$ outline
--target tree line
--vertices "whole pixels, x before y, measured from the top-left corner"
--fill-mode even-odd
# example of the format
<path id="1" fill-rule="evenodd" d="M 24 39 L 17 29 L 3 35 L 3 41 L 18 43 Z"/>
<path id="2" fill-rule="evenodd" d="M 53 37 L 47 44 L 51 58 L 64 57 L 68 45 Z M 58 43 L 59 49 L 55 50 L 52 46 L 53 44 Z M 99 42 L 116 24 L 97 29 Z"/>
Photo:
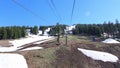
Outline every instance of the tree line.
<path id="1" fill-rule="evenodd" d="M 33 34 L 37 35 L 39 30 L 43 31 L 42 32 L 43 35 L 44 33 L 44 32 L 47 28 L 51 28 L 51 29 L 48 33 L 48 34 L 53 35 L 57 34 L 58 32 L 58 26 L 54 25 L 50 26 L 38 26 L 40 27 L 36 26 L 31 27 L 29 26 L 10 26 L 4 27 L 0 27 L 0 40 L 3 39 L 15 39 L 19 38 L 24 37 L 27 35 L 27 30 L 32 34 Z M 60 25 L 62 24 L 59 25 L 60 29 L 60 33 L 63 34 L 64 33 L 65 25 Z"/>
<path id="2" fill-rule="evenodd" d="M 41 30 L 43 35 L 44 32 L 47 28 L 51 28 L 49 32 L 48 33 L 48 34 L 53 35 L 57 35 L 58 33 L 63 35 L 65 33 L 64 30 L 64 28 L 65 30 L 67 25 L 63 24 L 59 24 L 57 23 L 56 25 L 48 26 L 41 26 L 40 25 L 39 30 Z"/>
<path id="3" fill-rule="evenodd" d="M 116 22 L 109 22 L 111 21 L 105 22 L 102 24 L 77 24 L 75 29 L 73 29 L 73 34 L 76 35 L 86 35 L 99 36 L 103 36 L 101 35 L 105 33 L 114 37 L 120 37 L 120 24 L 118 20 L 114 21 Z"/>
<path id="4" fill-rule="evenodd" d="M 38 26 L 34 26 L 32 27 L 28 27 L 25 29 L 30 29 L 30 33 L 33 34 L 37 35 L 38 33 Z"/>
<path id="5" fill-rule="evenodd" d="M 24 26 L 20 27 L 22 26 L 10 26 L 6 27 L 0 27 L 0 39 L 14 39 L 24 37 L 26 36 L 26 27 Z"/>
<path id="6" fill-rule="evenodd" d="M 38 32 L 38 26 L 28 27 L 30 26 L 9 26 L 5 27 L 0 27 L 0 40 L 3 39 L 15 39 L 19 38 L 24 37 L 27 35 L 27 29 L 29 29 L 31 34 L 37 34 Z"/>
<path id="7" fill-rule="evenodd" d="M 15 39 L 19 38 L 24 37 L 27 35 L 26 30 L 26 29 L 30 29 L 30 33 L 33 34 L 38 34 L 38 30 L 41 30 L 43 35 L 44 33 L 44 32 L 47 28 L 51 28 L 51 29 L 48 33 L 48 34 L 53 35 L 57 35 L 59 34 L 64 35 L 65 33 L 64 29 L 65 30 L 67 25 L 63 24 L 55 24 L 57 25 L 47 26 L 38 26 L 40 27 L 36 26 L 31 27 L 27 26 L 14 26 L 0 27 L 0 39 Z M 114 21 L 116 22 L 109 22 L 111 21 L 105 22 L 102 24 L 76 24 L 75 30 L 74 28 L 72 31 L 72 33 L 75 35 L 87 35 L 92 36 L 90 35 L 95 36 L 101 36 L 105 33 L 114 37 L 119 37 L 120 39 L 120 24 L 118 20 Z"/>
<path id="8" fill-rule="evenodd" d="M 64 35 L 65 33 L 65 31 L 63 30 L 65 30 L 67 25 L 62 24 L 58 24 L 58 22 L 54 27 L 53 25 L 49 33 L 51 35 L 59 35 L 57 34 Z"/>

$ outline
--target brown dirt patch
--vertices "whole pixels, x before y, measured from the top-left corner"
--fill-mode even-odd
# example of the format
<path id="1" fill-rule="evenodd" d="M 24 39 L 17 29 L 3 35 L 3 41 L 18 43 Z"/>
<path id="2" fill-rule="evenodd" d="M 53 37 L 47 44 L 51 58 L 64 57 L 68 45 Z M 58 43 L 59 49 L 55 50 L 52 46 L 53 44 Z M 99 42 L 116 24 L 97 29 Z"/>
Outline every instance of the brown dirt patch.
<path id="1" fill-rule="evenodd" d="M 0 40 L 0 46 L 4 47 L 8 47 L 11 46 L 9 42 L 9 40 Z"/>

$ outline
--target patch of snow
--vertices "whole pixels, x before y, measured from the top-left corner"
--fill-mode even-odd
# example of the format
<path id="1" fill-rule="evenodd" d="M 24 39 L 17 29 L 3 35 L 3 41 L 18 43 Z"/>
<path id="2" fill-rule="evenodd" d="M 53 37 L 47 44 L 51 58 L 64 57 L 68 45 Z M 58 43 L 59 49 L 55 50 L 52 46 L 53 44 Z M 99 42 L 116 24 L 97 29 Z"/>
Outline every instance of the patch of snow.
<path id="1" fill-rule="evenodd" d="M 115 43 L 120 43 L 120 42 L 117 41 L 113 39 L 109 38 L 101 42 L 110 44 Z"/>
<path id="2" fill-rule="evenodd" d="M 43 49 L 43 47 L 30 47 L 28 48 L 20 50 L 23 51 L 34 50 Z"/>
<path id="3" fill-rule="evenodd" d="M 45 32 L 49 32 L 51 28 L 49 28 L 45 30 Z"/>
<path id="4" fill-rule="evenodd" d="M 32 44 L 40 44 L 47 41 L 52 40 L 55 38 L 51 38 L 43 41 L 39 41 Z"/>
<path id="5" fill-rule="evenodd" d="M 77 25 L 74 25 L 70 26 L 66 26 L 66 29 L 64 30 L 66 34 L 72 34 L 72 30 L 76 28 L 74 27 Z"/>
<path id="6" fill-rule="evenodd" d="M 30 35 L 28 37 L 15 40 L 11 41 L 8 41 L 14 46 L 8 47 L 0 47 L 0 52 L 13 52 L 18 50 L 22 48 L 22 46 L 25 46 L 23 45 L 31 43 L 35 44 L 39 44 L 53 39 L 53 37 L 44 36 Z M 39 42 L 38 43 L 38 41 L 39 41 Z M 40 47 L 39 46 L 39 48 L 40 48 Z"/>
<path id="7" fill-rule="evenodd" d="M 28 36 L 30 37 L 18 39 L 17 40 L 9 41 L 12 45 L 13 44 L 14 47 L 18 47 L 31 43 L 42 40 L 47 39 L 53 38 L 54 37 L 43 36 L 31 35 Z"/>
<path id="8" fill-rule="evenodd" d="M 5 53 L 6 54 L 2 53 L 0 55 L 0 68 L 28 68 L 27 63 L 25 59 L 22 55 L 17 54 L 13 54 Z"/>
<path id="9" fill-rule="evenodd" d="M 71 30 L 75 29 L 75 25 L 71 26 L 66 27 L 67 32 L 68 31 L 72 31 Z"/>
<path id="10" fill-rule="evenodd" d="M 47 28 L 44 32 L 45 37 L 46 36 L 49 36 L 48 32 L 49 32 L 51 28 Z"/>
<path id="11" fill-rule="evenodd" d="M 0 47 L 0 52 L 12 52 L 17 50 L 17 48 L 15 47 Z"/>
<path id="12" fill-rule="evenodd" d="M 106 62 L 117 62 L 118 61 L 118 57 L 112 54 L 104 52 L 97 51 L 84 49 L 80 48 L 77 49 L 80 51 L 85 55 L 95 60 L 100 60 Z"/>
<path id="13" fill-rule="evenodd" d="M 37 35 L 42 35 L 42 31 L 40 30 L 39 30 Z"/>

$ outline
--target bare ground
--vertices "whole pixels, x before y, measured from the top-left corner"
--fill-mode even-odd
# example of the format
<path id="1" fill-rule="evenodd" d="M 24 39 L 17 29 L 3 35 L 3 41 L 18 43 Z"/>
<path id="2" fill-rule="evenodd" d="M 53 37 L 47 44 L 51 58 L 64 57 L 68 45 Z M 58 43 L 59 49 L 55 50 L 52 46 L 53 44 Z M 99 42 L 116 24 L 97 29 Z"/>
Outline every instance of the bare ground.
<path id="1" fill-rule="evenodd" d="M 0 40 L 0 46 L 3 47 L 7 47 L 11 46 L 9 42 L 9 40 Z"/>

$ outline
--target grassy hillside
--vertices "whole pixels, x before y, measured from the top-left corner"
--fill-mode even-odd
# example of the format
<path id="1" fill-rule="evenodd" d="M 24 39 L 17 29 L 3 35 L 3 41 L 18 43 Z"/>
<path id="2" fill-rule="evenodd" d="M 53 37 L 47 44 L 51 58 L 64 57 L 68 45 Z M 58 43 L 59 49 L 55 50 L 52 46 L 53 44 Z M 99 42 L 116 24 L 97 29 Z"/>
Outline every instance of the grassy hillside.
<path id="1" fill-rule="evenodd" d="M 84 55 L 79 51 L 76 49 L 79 47 L 87 49 L 90 49 L 95 50 L 108 52 L 113 54 L 119 57 L 120 59 L 120 44 L 111 44 L 113 45 L 104 44 L 100 42 L 93 42 L 91 39 L 91 37 L 79 36 L 75 36 L 69 35 L 68 38 L 68 44 L 69 45 L 65 46 L 65 38 L 60 38 L 60 43 L 62 44 L 58 45 L 60 46 L 56 45 L 56 39 L 42 44 L 36 46 L 41 46 L 45 48 L 46 49 L 40 50 L 28 51 L 22 52 L 18 52 L 24 55 L 27 60 L 27 62 L 29 66 L 29 68 L 120 68 L 120 63 L 112 63 L 108 62 L 104 63 L 106 62 L 92 60 L 92 59 Z"/>

